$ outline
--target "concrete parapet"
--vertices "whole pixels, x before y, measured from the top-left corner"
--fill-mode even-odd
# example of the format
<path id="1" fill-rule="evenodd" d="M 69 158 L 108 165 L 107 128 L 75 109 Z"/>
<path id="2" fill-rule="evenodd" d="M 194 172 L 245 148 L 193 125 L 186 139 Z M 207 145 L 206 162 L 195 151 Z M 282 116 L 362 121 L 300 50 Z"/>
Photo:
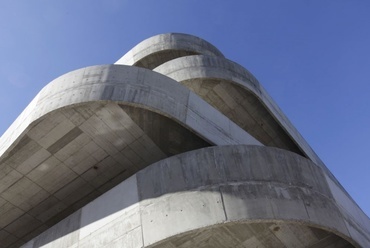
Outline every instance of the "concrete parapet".
<path id="1" fill-rule="evenodd" d="M 0 196 L 9 207 L 0 214 L 3 220 L 0 224 L 8 234 L 24 240 L 32 230 L 50 226 L 99 195 L 144 167 L 168 156 L 210 145 L 243 144 L 253 144 L 257 145 L 261 143 L 185 87 L 170 78 L 146 69 L 119 65 L 85 67 L 67 74 L 58 78 L 49 84 L 40 92 L 32 103 L 7 131 L 0 141 L 0 157 L 4 178 L 0 187 Z M 150 118 L 155 124 L 147 128 L 141 118 Z"/>
<path id="2" fill-rule="evenodd" d="M 325 172 L 311 161 L 293 153 L 279 149 L 257 146 L 236 145 L 205 148 L 188 152 L 162 160 L 149 166 L 87 205 L 73 215 L 31 241 L 25 247 L 55 247 L 55 242 L 68 243 L 70 247 L 121 247 L 124 243 L 126 247 L 203 247 L 205 240 L 214 247 L 248 247 L 253 244 L 263 247 L 324 247 L 324 243 L 339 244 L 335 247 L 366 247 L 369 243 L 369 236 L 361 240 L 350 232 L 331 190 L 325 179 Z M 360 233 L 365 230 L 355 230 Z M 54 236 L 50 240 L 51 232 Z M 66 226 L 65 222 L 72 223 Z M 211 233 L 219 233 L 219 236 Z"/>
<path id="3" fill-rule="evenodd" d="M 152 69 L 163 63 L 176 58 L 190 55 L 199 54 L 224 57 L 222 53 L 214 46 L 206 41 L 197 37 L 191 35 L 176 33 L 170 33 L 166 34 L 160 34 L 147 39 L 141 42 L 133 48 L 117 61 L 115 64 L 132 65 Z"/>

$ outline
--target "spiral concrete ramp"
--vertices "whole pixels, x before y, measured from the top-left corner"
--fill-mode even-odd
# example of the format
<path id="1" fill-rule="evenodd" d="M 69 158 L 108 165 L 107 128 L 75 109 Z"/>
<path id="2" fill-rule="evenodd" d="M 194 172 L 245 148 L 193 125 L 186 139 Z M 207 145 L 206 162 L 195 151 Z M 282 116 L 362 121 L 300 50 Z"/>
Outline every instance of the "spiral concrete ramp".
<path id="1" fill-rule="evenodd" d="M 67 73 L 46 85 L 3 135 L 0 140 L 0 247 L 223 247 L 370 247 L 370 221 L 338 182 L 250 72 L 234 62 L 227 60 L 217 48 L 200 38 L 184 34 L 161 34 L 141 42 L 114 64 L 88 67 Z"/>

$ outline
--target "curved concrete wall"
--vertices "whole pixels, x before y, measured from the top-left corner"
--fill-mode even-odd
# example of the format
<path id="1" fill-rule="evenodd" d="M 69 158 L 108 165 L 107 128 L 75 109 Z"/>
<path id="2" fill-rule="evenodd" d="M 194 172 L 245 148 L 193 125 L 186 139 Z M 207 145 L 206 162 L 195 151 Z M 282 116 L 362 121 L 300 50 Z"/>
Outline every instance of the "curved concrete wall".
<path id="1" fill-rule="evenodd" d="M 0 141 L 0 154 L 1 164 L 5 172 L 0 189 L 0 197 L 9 207 L 1 213 L 1 227 L 15 239 L 26 239 L 27 235 L 35 229 L 50 226 L 76 209 L 147 165 L 174 154 L 210 145 L 241 144 L 257 144 L 261 143 L 228 119 L 186 88 L 169 78 L 146 69 L 119 65 L 89 67 L 74 71 L 58 78 L 42 89 L 33 102 L 7 131 Z M 161 145 L 163 137 L 154 137 L 150 135 L 151 130 L 142 127 L 130 108 L 134 108 L 147 116 L 152 115 L 153 121 L 162 123 L 167 143 L 173 142 L 171 147 Z M 179 149 L 174 150 L 174 144 L 178 143 Z M 74 193 L 82 188 L 85 192 Z M 177 131 L 169 132 L 176 127 Z"/>
<path id="2" fill-rule="evenodd" d="M 139 44 L 113 65 L 88 67 L 68 73 L 54 80 L 42 90 L 0 139 L 0 244 L 4 247 L 17 247 L 30 240 L 24 247 L 38 247 L 44 244 L 51 247 L 123 247 L 248 247 L 252 246 L 269 247 L 337 247 L 370 246 L 370 221 L 300 135 L 250 72 L 239 65 L 226 59 L 213 45 L 196 37 L 182 34 L 165 34 L 150 38 Z M 282 148 L 269 148 L 264 145 Z"/>
<path id="3" fill-rule="evenodd" d="M 220 111 L 263 143 L 269 146 L 273 146 L 293 151 L 294 152 L 304 154 L 316 162 L 322 163 L 317 156 L 303 139 L 296 129 L 290 123 L 273 101 L 266 97 L 264 91 L 259 83 L 251 73 L 239 65 L 233 62 L 223 58 L 200 55 L 195 55 L 176 59 L 166 62 L 153 70 L 176 80 L 187 86 Z M 295 144 L 298 140 L 300 144 Z"/>
<path id="4" fill-rule="evenodd" d="M 325 179 L 325 172 L 309 160 L 290 152 L 268 147 L 238 145 L 240 146 L 221 146 L 201 149 L 185 153 L 168 158 L 151 165 L 83 208 L 76 214 L 28 243 L 25 247 L 54 247 L 61 244 L 78 247 L 121 247 L 124 243 L 128 247 L 202 247 L 205 238 L 212 247 L 248 247 L 253 244 L 263 247 L 327 247 L 328 240 L 340 247 L 348 247 L 359 246 L 348 231 L 341 212 Z M 208 236 L 210 230 L 224 235 Z M 266 231 L 266 236 L 258 234 L 262 230 Z"/>
<path id="5" fill-rule="evenodd" d="M 308 144 L 294 127 L 288 119 L 251 73 L 241 66 L 224 58 L 199 55 L 183 57 L 166 62 L 153 70 L 170 77 L 186 86 L 233 121 L 260 141 L 265 145 L 272 146 L 292 151 L 305 156 L 310 159 L 326 171 L 327 179 L 330 184 L 338 192 L 337 197 L 347 215 L 349 220 L 356 216 L 356 223 L 362 223 L 363 228 L 369 230 L 370 226 L 369 218 L 360 209 Z"/>
<path id="6" fill-rule="evenodd" d="M 133 48 L 117 61 L 115 64 L 132 65 L 152 69 L 163 63 L 175 58 L 189 55 L 200 54 L 215 56 L 224 57 L 220 51 L 211 44 L 204 40 L 197 37 L 185 34 L 173 33 L 169 33 L 167 34 L 161 34 L 147 39 L 141 42 Z"/>
<path id="7" fill-rule="evenodd" d="M 150 109 L 177 121 L 194 129 L 203 129 L 199 133 L 208 139 L 213 139 L 214 144 L 226 144 L 232 140 L 226 136 L 230 133 L 236 132 L 235 139 L 246 139 L 239 142 L 244 143 L 250 143 L 259 144 L 259 142 L 244 132 L 239 132 L 235 130 L 242 130 L 217 111 L 194 94 L 184 87 L 180 86 L 177 82 L 152 71 L 135 67 L 131 67 L 119 65 L 104 65 L 89 67 L 74 71 L 66 74 L 56 79 L 42 89 L 32 102 L 5 133 L 0 140 L 0 157 L 10 145 L 14 145 L 14 140 L 20 136 L 28 126 L 39 118 L 57 109 L 87 102 L 106 101 L 122 102 L 124 104 L 134 104 L 146 109 Z M 205 121 L 207 129 L 201 126 L 200 120 Z M 217 135 L 221 135 L 216 142 Z M 196 122 L 193 118 L 197 118 Z M 215 128 L 211 127 L 215 124 Z"/>

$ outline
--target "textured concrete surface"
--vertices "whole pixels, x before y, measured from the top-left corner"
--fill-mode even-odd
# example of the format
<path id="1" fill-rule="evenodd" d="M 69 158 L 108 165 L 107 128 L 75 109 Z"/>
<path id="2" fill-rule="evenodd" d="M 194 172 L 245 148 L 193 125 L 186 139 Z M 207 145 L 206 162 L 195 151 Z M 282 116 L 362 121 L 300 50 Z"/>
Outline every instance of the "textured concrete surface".
<path id="1" fill-rule="evenodd" d="M 276 107 L 270 107 L 274 104 L 264 97 L 262 87 L 250 72 L 235 63 L 220 57 L 199 55 L 179 58 L 166 62 L 153 70 L 169 77 L 185 85 L 237 124 L 259 140 L 265 145 L 278 147 L 298 153 L 307 155 L 316 160 L 316 155 L 310 150 L 306 148 L 302 152 L 295 141 L 301 138 L 298 132 L 278 113 L 282 112 Z M 279 121 L 274 121 L 276 116 Z M 301 146 L 306 144 L 302 143 Z"/>
<path id="2" fill-rule="evenodd" d="M 141 247 L 352 247 L 358 245 L 350 232 L 329 186 L 325 180 L 325 172 L 311 161 L 296 154 L 278 149 L 259 146 L 220 146 L 200 149 L 167 158 L 151 165 L 140 171 L 27 244 L 23 247 L 37 247 L 42 244 L 46 247 L 55 247 L 56 243 L 64 244 L 68 247 Z"/>
<path id="3" fill-rule="evenodd" d="M 113 65 L 92 66 L 67 73 L 46 85 L 0 139 L 0 247 L 78 247 L 328 247 L 370 247 L 370 221 L 330 172 L 249 71 L 224 57 L 213 45 L 199 38 L 183 34 L 163 34 L 147 39 L 136 46 Z"/>
<path id="4" fill-rule="evenodd" d="M 27 238 L 27 233 L 35 229 L 48 227 L 139 170 L 152 163 L 175 154 L 211 145 L 240 144 L 261 144 L 257 140 L 209 105 L 189 90 L 176 82 L 164 76 L 146 69 L 117 65 L 110 66 L 97 66 L 81 69 L 65 75 L 52 82 L 41 91 L 32 107 L 27 109 L 27 114 L 18 119 L 15 124 L 32 123 L 22 131 L 20 126 L 14 129 L 10 129 L 3 135 L 4 141 L 1 145 L 2 151 L 6 150 L 1 158 L 3 175 L 0 188 L 0 193 L 6 209 L 0 213 L 2 227 L 8 232 L 22 239 Z M 146 121 L 141 118 L 150 118 L 151 127 L 145 127 Z M 6 147 L 15 143 L 15 147 Z M 14 139 L 11 144 L 8 139 Z"/>
<path id="5" fill-rule="evenodd" d="M 213 56 L 224 57 L 222 53 L 218 49 L 208 42 L 197 37 L 185 34 L 173 33 L 166 34 L 161 34 L 147 39 L 141 42 L 133 48 L 117 61 L 115 64 L 132 65 L 150 69 L 152 69 L 170 60 L 180 57 L 199 54 L 209 55 Z"/>

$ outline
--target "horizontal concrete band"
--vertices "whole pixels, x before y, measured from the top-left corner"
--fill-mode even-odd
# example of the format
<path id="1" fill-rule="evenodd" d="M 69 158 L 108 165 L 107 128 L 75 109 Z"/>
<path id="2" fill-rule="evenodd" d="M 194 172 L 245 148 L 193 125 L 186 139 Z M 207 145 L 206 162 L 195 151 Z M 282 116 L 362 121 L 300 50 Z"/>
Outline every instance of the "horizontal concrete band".
<path id="1" fill-rule="evenodd" d="M 56 79 L 43 88 L 35 98 L 4 134 L 0 141 L 0 156 L 4 156 L 9 147 L 13 146 L 15 140 L 34 122 L 55 110 L 73 105 L 99 101 L 111 101 L 138 106 L 157 112 L 192 128 L 196 131 L 201 128 L 200 135 L 217 145 L 234 143 L 233 139 L 237 140 L 237 143 L 247 143 L 261 144 L 259 142 L 221 114 L 191 91 L 165 76 L 145 69 L 119 65 L 104 65 L 84 68 L 66 74 Z M 222 136 L 215 139 L 218 134 Z"/>
<path id="2" fill-rule="evenodd" d="M 116 62 L 116 64 L 136 65 L 155 70 L 163 74 L 171 77 L 180 82 L 200 78 L 214 78 L 226 80 L 230 80 L 255 94 L 260 102 L 266 106 L 266 108 L 279 123 L 288 135 L 292 137 L 293 142 L 297 142 L 299 146 L 308 157 L 321 166 L 325 166 L 307 143 L 302 137 L 271 98 L 251 73 L 236 63 L 226 60 L 220 51 L 208 42 L 197 37 L 185 34 L 172 33 L 170 34 L 162 34 L 146 39 L 137 45 Z M 209 56 L 214 58 L 192 58 L 192 56 L 176 60 L 177 58 L 195 54 L 199 54 Z M 274 138 L 274 134 L 268 134 Z M 279 143 L 284 145 L 284 141 Z M 278 147 L 280 145 L 272 145 Z M 159 68 L 154 67 L 159 66 Z"/>
<path id="3" fill-rule="evenodd" d="M 191 35 L 176 33 L 169 33 L 167 34 L 160 34 L 147 39 L 141 42 L 133 48 L 117 61 L 115 64 L 132 65 L 138 66 L 150 69 L 152 69 L 163 63 L 175 58 L 195 54 L 201 54 L 222 57 L 224 57 L 222 53 L 214 46 L 206 41 L 197 37 Z"/>
<path id="4" fill-rule="evenodd" d="M 188 89 L 170 78 L 147 69 L 118 65 L 86 67 L 59 77 L 44 88 L 1 138 L 0 143 L 0 206 L 0 226 L 6 235 L 0 236 L 0 242 L 5 244 L 29 239 L 47 228 L 144 167 L 168 156 L 210 145 L 243 144 L 262 145 L 258 141 Z"/>
<path id="5" fill-rule="evenodd" d="M 235 246 L 214 245 L 214 247 L 246 247 L 251 244 L 270 242 L 271 247 L 285 247 L 295 240 L 302 246 L 322 242 L 327 235 L 331 235 L 331 242 L 344 243 L 351 247 L 347 242 L 359 247 L 366 247 L 368 243 L 364 243 L 351 235 L 350 228 L 335 201 L 325 179 L 325 172 L 309 160 L 290 152 L 275 148 L 238 145 L 204 148 L 177 155 L 157 162 L 142 170 L 31 241 L 24 246 L 28 248 L 41 246 L 48 247 L 64 246 L 83 247 L 121 247 L 124 243 L 126 247 L 197 247 L 209 229 L 223 233 L 225 238 L 233 237 Z M 269 232 L 275 232 L 267 241 L 261 236 L 243 236 L 242 233 L 255 228 L 265 229 Z M 317 229 L 322 229 L 322 235 L 317 236 L 308 234 Z M 189 235 L 193 243 L 186 245 Z M 207 236 L 209 242 L 218 237 Z"/>
<path id="6" fill-rule="evenodd" d="M 319 165 L 325 167 L 323 163 L 308 144 L 294 127 L 277 105 L 266 92 L 255 77 L 247 70 L 236 63 L 220 57 L 197 55 L 178 58 L 170 61 L 168 61 L 153 70 L 182 83 L 191 89 L 212 105 L 217 108 L 224 114 L 266 145 L 280 148 L 303 154 Z"/>
<path id="7" fill-rule="evenodd" d="M 304 155 L 310 159 L 324 170 L 328 181 L 335 195 L 335 199 L 339 204 L 345 214 L 348 221 L 353 222 L 351 225 L 356 226 L 360 225 L 362 230 L 370 230 L 370 220 L 366 215 L 357 205 L 296 129 L 255 78 L 246 69 L 235 63 L 224 58 L 200 55 L 193 55 L 179 58 L 169 61 L 153 70 L 172 78 L 177 81 L 182 83 L 200 96 L 206 101 L 236 123 L 253 136 L 266 145 L 280 148 Z M 368 236 L 368 231 L 367 234 L 358 234 L 359 237 L 363 235 Z"/>

